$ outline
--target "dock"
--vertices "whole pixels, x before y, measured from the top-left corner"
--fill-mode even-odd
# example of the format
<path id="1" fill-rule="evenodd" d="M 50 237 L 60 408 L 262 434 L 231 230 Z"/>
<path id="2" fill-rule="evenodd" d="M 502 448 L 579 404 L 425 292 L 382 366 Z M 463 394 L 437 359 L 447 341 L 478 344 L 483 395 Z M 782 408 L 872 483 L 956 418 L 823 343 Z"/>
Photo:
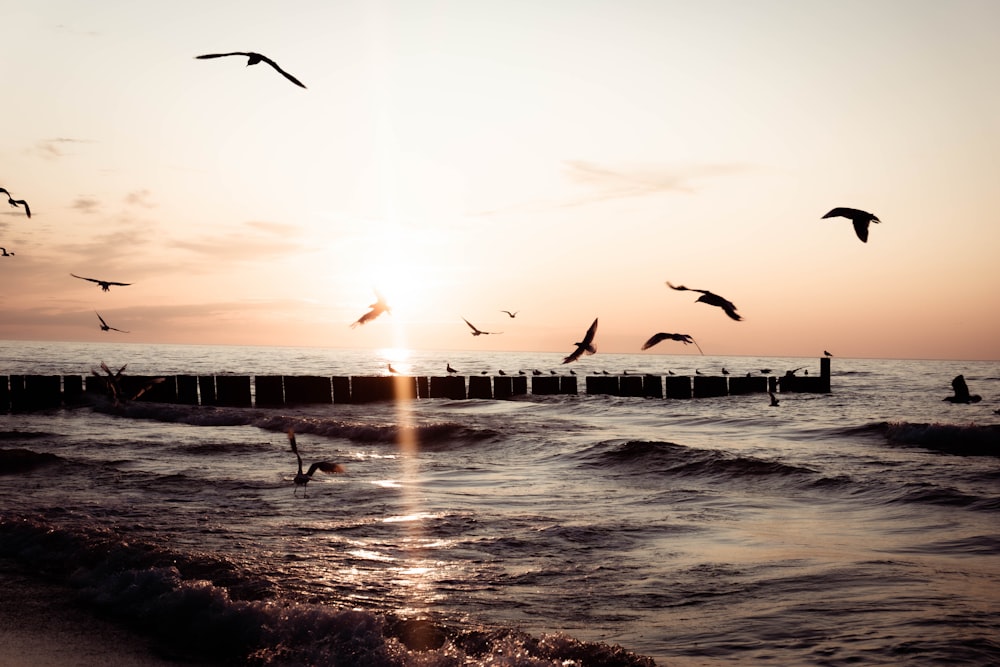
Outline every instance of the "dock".
<path id="1" fill-rule="evenodd" d="M 476 399 L 501 400 L 530 395 L 539 396 L 588 394 L 653 399 L 685 400 L 762 393 L 831 393 L 831 364 L 828 356 L 820 359 L 819 376 L 800 375 L 768 376 L 623 374 L 578 376 L 574 375 L 457 375 L 437 376 L 381 375 L 377 376 L 193 375 L 149 376 L 124 375 L 120 380 L 123 393 L 129 397 L 162 376 L 164 381 L 151 385 L 137 400 L 172 404 L 248 408 L 279 408 L 289 406 L 319 404 L 358 404 L 404 400 L 439 399 L 459 400 Z M 87 404 L 95 397 L 108 395 L 107 378 L 93 375 L 0 375 L 0 413 L 53 409 Z"/>

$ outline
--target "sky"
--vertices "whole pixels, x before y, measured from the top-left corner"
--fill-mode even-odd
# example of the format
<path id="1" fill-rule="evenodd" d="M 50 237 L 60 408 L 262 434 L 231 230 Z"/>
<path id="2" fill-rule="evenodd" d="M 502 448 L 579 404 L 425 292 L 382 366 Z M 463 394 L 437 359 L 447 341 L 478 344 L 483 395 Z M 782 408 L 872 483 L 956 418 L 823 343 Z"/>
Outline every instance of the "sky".
<path id="1" fill-rule="evenodd" d="M 1000 3 L 989 0 L 742 1 L 602 0 L 327 0 L 175 2 L 7 0 L 3 12 L 0 185 L 31 206 L 30 220 L 21 208 L 0 207 L 0 244 L 15 256 L 0 258 L 0 339 L 554 352 L 567 355 L 596 317 L 599 352 L 636 352 L 653 332 L 689 333 L 707 354 L 941 359 L 1000 360 L 1000 213 L 1000 40 Z M 880 219 L 862 244 L 845 218 L 821 218 L 838 205 L 870 211 Z M 261 52 L 306 84 L 299 89 L 264 63 L 247 68 L 245 57 L 196 60 L 201 53 Z M 665 282 L 716 292 L 736 304 L 741 322 Z M 393 311 L 353 329 L 379 291 Z M 644 354 L 698 354 L 695 348 L 667 340 Z M 106 291 L 69 273 L 131 284 Z M 462 318 L 498 334 L 473 337 Z M 112 326 L 130 332 L 100 331 L 96 311 Z"/>

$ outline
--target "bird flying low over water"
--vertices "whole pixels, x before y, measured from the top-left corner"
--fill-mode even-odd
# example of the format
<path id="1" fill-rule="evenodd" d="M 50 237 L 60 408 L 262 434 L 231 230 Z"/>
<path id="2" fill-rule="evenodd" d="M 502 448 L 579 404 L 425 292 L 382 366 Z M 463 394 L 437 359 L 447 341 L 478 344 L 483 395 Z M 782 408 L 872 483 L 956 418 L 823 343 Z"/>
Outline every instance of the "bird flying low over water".
<path id="1" fill-rule="evenodd" d="M 730 318 L 737 321 L 741 321 L 742 317 L 736 312 L 736 306 L 731 302 L 726 299 L 707 290 L 694 289 L 683 286 L 674 286 L 667 280 L 666 285 L 674 290 L 683 291 L 694 291 L 699 292 L 703 295 L 697 299 L 696 302 L 701 302 L 722 308 Z"/>
<path id="2" fill-rule="evenodd" d="M 484 331 L 480 330 L 471 323 L 466 319 L 462 318 L 468 326 L 472 329 L 471 334 L 474 336 L 496 334 L 501 334 L 504 332 L 492 332 Z"/>
<path id="3" fill-rule="evenodd" d="M 675 333 L 665 333 L 661 332 L 655 334 L 651 337 L 642 345 L 641 349 L 645 350 L 665 340 L 679 341 L 686 345 L 693 344 L 698 348 L 700 353 L 704 354 L 700 347 L 690 335 Z"/>
<path id="4" fill-rule="evenodd" d="M 0 187 L 0 193 L 6 194 L 8 198 L 8 202 L 12 208 L 17 208 L 23 205 L 26 215 L 30 220 L 31 216 L 31 212 L 27 202 L 23 199 L 17 200 L 13 199 L 13 196 L 4 188 Z"/>
<path id="5" fill-rule="evenodd" d="M 276 62 L 261 54 L 253 52 L 228 52 L 230 53 L 207 54 L 196 56 L 197 59 L 210 59 L 231 56 L 244 56 L 248 58 L 247 66 L 255 65 L 261 62 L 265 62 L 294 84 L 305 89 L 307 87 L 293 76 L 278 66 Z"/>
<path id="6" fill-rule="evenodd" d="M 100 327 L 102 331 L 107 331 L 112 330 L 124 333 L 130 333 L 127 331 L 121 330 L 114 327 L 109 326 L 105 321 L 101 315 L 95 311 L 100 321 Z"/>
<path id="7" fill-rule="evenodd" d="M 562 364 L 570 363 L 575 361 L 585 354 L 595 354 L 597 350 L 593 343 L 595 337 L 598 324 L 598 318 L 595 319 L 588 329 L 582 341 L 574 343 L 576 349 L 570 354 L 564 358 Z"/>
<path id="8" fill-rule="evenodd" d="M 70 273 L 71 276 L 80 279 L 96 283 L 101 287 L 102 291 L 108 292 L 111 285 L 120 286 L 128 286 L 132 284 L 126 283 L 110 281 L 106 281 L 97 279 L 79 276 L 75 274 Z"/>
<path id="9" fill-rule="evenodd" d="M 851 220 L 855 231 L 858 237 L 861 241 L 866 243 L 868 239 L 869 229 L 869 223 L 880 223 L 879 218 L 872 214 L 862 210 L 846 207 L 837 207 L 825 214 L 822 218 L 840 217 L 844 217 Z"/>
<path id="10" fill-rule="evenodd" d="M 318 470 L 327 473 L 342 473 L 346 471 L 342 465 L 328 461 L 314 462 L 309 468 L 307 472 L 303 472 L 302 460 L 298 450 L 294 432 L 294 429 L 288 429 L 288 435 L 291 451 L 296 455 L 298 463 L 298 471 L 294 478 L 294 483 L 296 486 L 296 493 L 299 486 L 303 486 L 304 494 L 306 486 L 311 479 L 313 474 Z"/>
<path id="11" fill-rule="evenodd" d="M 366 323 L 379 317 L 382 313 L 387 312 L 391 313 L 391 309 L 382 295 L 378 290 L 375 290 L 377 301 L 369 306 L 370 310 L 353 323 L 351 325 L 352 328 Z"/>

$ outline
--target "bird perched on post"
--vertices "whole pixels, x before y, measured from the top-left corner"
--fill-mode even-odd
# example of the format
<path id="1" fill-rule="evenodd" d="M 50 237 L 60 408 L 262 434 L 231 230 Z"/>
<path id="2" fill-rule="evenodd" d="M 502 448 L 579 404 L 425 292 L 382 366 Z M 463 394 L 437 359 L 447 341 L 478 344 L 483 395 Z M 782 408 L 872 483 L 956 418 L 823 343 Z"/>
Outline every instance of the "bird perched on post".
<path id="1" fill-rule="evenodd" d="M 674 286 L 667 280 L 666 285 L 674 290 L 683 291 L 694 291 L 699 292 L 703 295 L 697 299 L 696 302 L 701 302 L 722 308 L 731 319 L 738 321 L 743 319 L 736 311 L 736 306 L 731 302 L 726 299 L 707 290 L 694 289 L 683 286 Z"/>
<path id="2" fill-rule="evenodd" d="M 291 450 L 296 455 L 298 463 L 298 471 L 294 478 L 294 483 L 296 486 L 296 494 L 299 486 L 303 487 L 304 495 L 306 491 L 306 486 L 311 479 L 313 474 L 318 470 L 327 473 L 341 473 L 345 472 L 344 467 L 339 464 L 327 461 L 314 462 L 310 467 L 307 472 L 303 472 L 302 460 L 298 450 L 294 432 L 294 429 L 289 429 L 287 433 Z"/>
<path id="3" fill-rule="evenodd" d="M 247 66 L 255 65 L 261 62 L 265 62 L 291 82 L 299 87 L 306 88 L 300 81 L 277 65 L 277 63 L 261 54 L 253 52 L 228 52 L 230 53 L 207 54 L 196 56 L 197 59 L 211 59 L 230 56 L 244 56 L 248 58 Z"/>
<path id="4" fill-rule="evenodd" d="M 574 343 L 577 347 L 572 353 L 565 357 L 562 363 L 565 364 L 575 361 L 585 354 L 595 354 L 597 350 L 593 343 L 596 333 L 598 322 L 598 318 L 595 319 L 587 331 L 582 341 Z"/>
<path id="5" fill-rule="evenodd" d="M 824 219 L 834 217 L 844 217 L 851 220 L 855 231 L 859 239 L 863 242 L 867 243 L 870 223 L 880 223 L 879 218 L 872 214 L 862 210 L 846 207 L 838 207 L 833 209 L 823 216 Z"/>

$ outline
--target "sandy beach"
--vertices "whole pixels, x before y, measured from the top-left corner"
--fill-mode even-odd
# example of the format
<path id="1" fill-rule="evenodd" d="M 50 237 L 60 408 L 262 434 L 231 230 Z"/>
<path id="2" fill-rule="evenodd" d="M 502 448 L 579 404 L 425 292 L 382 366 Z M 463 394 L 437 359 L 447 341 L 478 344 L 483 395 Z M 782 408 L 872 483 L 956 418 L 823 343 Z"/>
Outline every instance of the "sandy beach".
<path id="1" fill-rule="evenodd" d="M 152 641 L 90 614 L 74 605 L 66 588 L 29 577 L 19 572 L 9 563 L 0 560 L 0 667 L 176 667 L 193 663 L 169 659 L 157 654 Z"/>

